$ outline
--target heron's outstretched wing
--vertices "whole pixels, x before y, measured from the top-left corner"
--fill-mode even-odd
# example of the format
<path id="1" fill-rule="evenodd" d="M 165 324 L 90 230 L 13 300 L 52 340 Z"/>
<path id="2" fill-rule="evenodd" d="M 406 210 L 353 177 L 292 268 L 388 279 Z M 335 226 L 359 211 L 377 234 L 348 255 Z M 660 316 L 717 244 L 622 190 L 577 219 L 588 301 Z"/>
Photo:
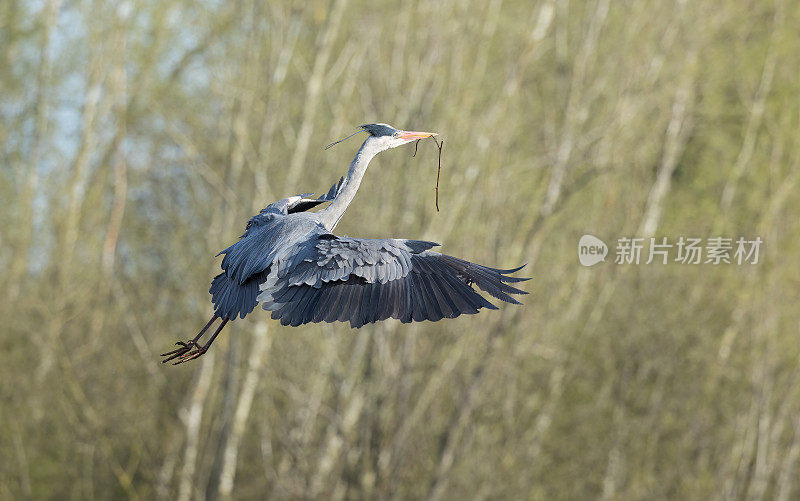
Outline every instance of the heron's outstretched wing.
<path id="1" fill-rule="evenodd" d="M 281 320 L 281 324 L 295 326 L 311 322 L 349 321 L 353 328 L 392 317 L 404 322 L 442 319 L 477 313 L 481 308 L 498 309 L 473 288 L 472 284 L 496 298 L 510 303 L 519 304 L 510 294 L 527 293 L 507 284 L 527 280 L 507 275 L 521 269 L 503 270 L 486 267 L 432 251 L 433 242 L 393 239 L 359 239 L 322 234 L 298 244 L 291 258 L 273 264 L 274 268 L 260 288 L 262 292 L 258 297 L 264 309 L 272 311 L 272 318 Z"/>
<path id="2" fill-rule="evenodd" d="M 288 214 L 299 212 L 307 211 L 323 203 L 330 202 L 334 200 L 343 182 L 343 176 L 337 183 L 333 185 L 327 193 L 316 199 L 302 198 L 288 207 Z"/>
<path id="3" fill-rule="evenodd" d="M 271 214 L 260 214 L 249 221 L 244 235 L 235 243 L 219 253 L 224 255 L 221 266 L 223 271 L 214 278 L 209 290 L 216 315 L 226 319 L 235 319 L 238 315 L 243 318 L 253 310 L 257 304 L 256 296 L 260 293 L 258 287 L 266 278 L 270 265 L 280 249 L 280 242 L 284 240 L 286 233 L 286 224 L 281 224 L 284 217 Z"/>
<path id="4" fill-rule="evenodd" d="M 283 215 L 277 212 L 262 211 L 259 215 L 255 216 L 249 221 L 244 235 L 235 243 L 219 253 L 224 255 L 221 265 L 223 272 L 213 279 L 210 291 L 216 314 L 222 318 L 233 319 L 238 315 L 243 317 L 252 311 L 257 303 L 256 297 L 259 293 L 259 285 L 263 283 L 269 275 L 272 263 L 276 260 L 281 263 L 287 262 L 296 254 L 297 242 L 306 242 L 311 234 L 317 235 L 326 232 L 311 214 L 301 214 Z"/>

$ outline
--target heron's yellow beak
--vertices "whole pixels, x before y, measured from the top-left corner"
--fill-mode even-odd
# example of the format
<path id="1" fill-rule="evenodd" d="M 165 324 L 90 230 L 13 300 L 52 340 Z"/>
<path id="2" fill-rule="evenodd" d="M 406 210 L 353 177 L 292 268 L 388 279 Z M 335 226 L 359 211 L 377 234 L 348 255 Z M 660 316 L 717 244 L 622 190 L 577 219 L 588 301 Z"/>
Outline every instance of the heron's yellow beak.
<path id="1" fill-rule="evenodd" d="M 437 133 L 428 132 L 408 131 L 400 131 L 399 138 L 409 141 L 431 137 L 438 135 Z"/>

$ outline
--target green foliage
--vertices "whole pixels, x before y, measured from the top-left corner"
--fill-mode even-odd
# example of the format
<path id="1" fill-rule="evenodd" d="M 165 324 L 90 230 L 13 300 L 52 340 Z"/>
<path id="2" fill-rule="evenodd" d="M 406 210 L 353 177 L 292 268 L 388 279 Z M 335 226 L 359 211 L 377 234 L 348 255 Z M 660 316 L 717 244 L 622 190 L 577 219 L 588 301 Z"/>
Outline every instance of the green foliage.
<path id="1" fill-rule="evenodd" d="M 0 5 L 0 255 L 3 328 L 0 332 L 0 498 L 264 498 L 490 498 L 494 499 L 673 498 L 797 498 L 800 451 L 800 349 L 797 342 L 800 233 L 799 11 L 789 2 L 646 2 L 458 1 L 381 3 L 339 0 L 308 2 L 76 2 L 9 0 Z M 356 202 L 336 230 L 353 236 L 425 238 L 443 243 L 447 253 L 501 268 L 528 262 L 525 305 L 456 320 L 407 326 L 391 322 L 354 331 L 343 324 L 282 328 L 259 312 L 233 324 L 208 355 L 190 365 L 162 367 L 158 354 L 201 328 L 211 311 L 206 291 L 219 261 L 211 257 L 238 237 L 249 215 L 277 198 L 303 192 L 323 192 L 343 174 L 358 143 L 355 138 L 326 152 L 322 147 L 364 123 L 383 121 L 402 128 L 437 131 L 445 141 L 438 213 L 432 208 L 437 152 L 431 143 L 386 152 L 373 162 Z M 758 265 L 613 265 L 613 243 L 621 236 L 762 237 L 764 243 Z M 588 232 L 612 245 L 607 263 L 584 269 L 575 257 L 577 241 Z"/>

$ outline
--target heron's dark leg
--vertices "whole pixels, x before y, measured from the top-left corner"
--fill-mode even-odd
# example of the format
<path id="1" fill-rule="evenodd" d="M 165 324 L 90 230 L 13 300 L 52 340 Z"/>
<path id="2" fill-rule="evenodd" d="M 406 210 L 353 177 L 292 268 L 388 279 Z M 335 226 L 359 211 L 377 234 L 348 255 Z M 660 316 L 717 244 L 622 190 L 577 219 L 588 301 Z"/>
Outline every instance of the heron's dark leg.
<path id="1" fill-rule="evenodd" d="M 180 341 L 175 344 L 180 346 L 178 349 L 162 354 L 161 357 L 169 357 L 161 361 L 165 363 L 173 359 L 183 355 L 198 346 L 197 342 L 214 322 L 218 317 L 215 313 L 202 330 L 192 339 L 185 342 Z"/>
<path id="2" fill-rule="evenodd" d="M 175 365 L 195 359 L 203 355 L 207 351 L 218 335 L 230 319 L 223 319 L 221 323 L 205 345 L 201 346 L 196 346 L 195 350 L 188 353 L 186 353 L 179 357 L 177 361 L 172 364 Z"/>

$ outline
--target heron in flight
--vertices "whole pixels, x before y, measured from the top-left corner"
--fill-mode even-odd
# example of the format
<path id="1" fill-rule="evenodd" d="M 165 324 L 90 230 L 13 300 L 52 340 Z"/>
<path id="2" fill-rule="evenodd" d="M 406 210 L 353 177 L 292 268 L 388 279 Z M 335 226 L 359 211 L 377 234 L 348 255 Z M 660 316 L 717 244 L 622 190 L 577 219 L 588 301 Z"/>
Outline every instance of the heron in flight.
<path id="1" fill-rule="evenodd" d="M 436 135 L 436 133 L 399 130 L 386 124 L 368 124 L 359 128 L 369 133 L 350 165 L 347 174 L 324 195 L 316 199 L 308 198 L 309 194 L 288 197 L 268 205 L 248 221 L 244 233 L 237 242 L 223 250 L 222 272 L 213 279 L 210 290 L 215 313 L 197 336 L 190 340 L 176 343 L 178 348 L 163 355 L 163 362 L 181 363 L 197 358 L 205 353 L 227 323 L 238 316 L 243 318 L 259 304 L 283 325 L 297 326 L 312 322 L 348 322 L 354 328 L 390 318 L 398 319 L 403 323 L 454 318 L 462 314 L 476 314 L 481 308 L 498 309 L 475 290 L 474 286 L 502 301 L 521 304 L 509 294 L 527 294 L 510 284 L 528 279 L 509 276 L 523 267 L 505 270 L 486 267 L 430 250 L 438 243 L 426 241 L 402 239 L 364 239 L 333 235 L 333 230 L 354 198 L 371 159 L 382 151 Z M 218 318 L 221 322 L 205 344 L 200 345 L 200 339 Z M 325 209 L 314 212 L 307 211 L 323 203 L 330 203 Z"/>

